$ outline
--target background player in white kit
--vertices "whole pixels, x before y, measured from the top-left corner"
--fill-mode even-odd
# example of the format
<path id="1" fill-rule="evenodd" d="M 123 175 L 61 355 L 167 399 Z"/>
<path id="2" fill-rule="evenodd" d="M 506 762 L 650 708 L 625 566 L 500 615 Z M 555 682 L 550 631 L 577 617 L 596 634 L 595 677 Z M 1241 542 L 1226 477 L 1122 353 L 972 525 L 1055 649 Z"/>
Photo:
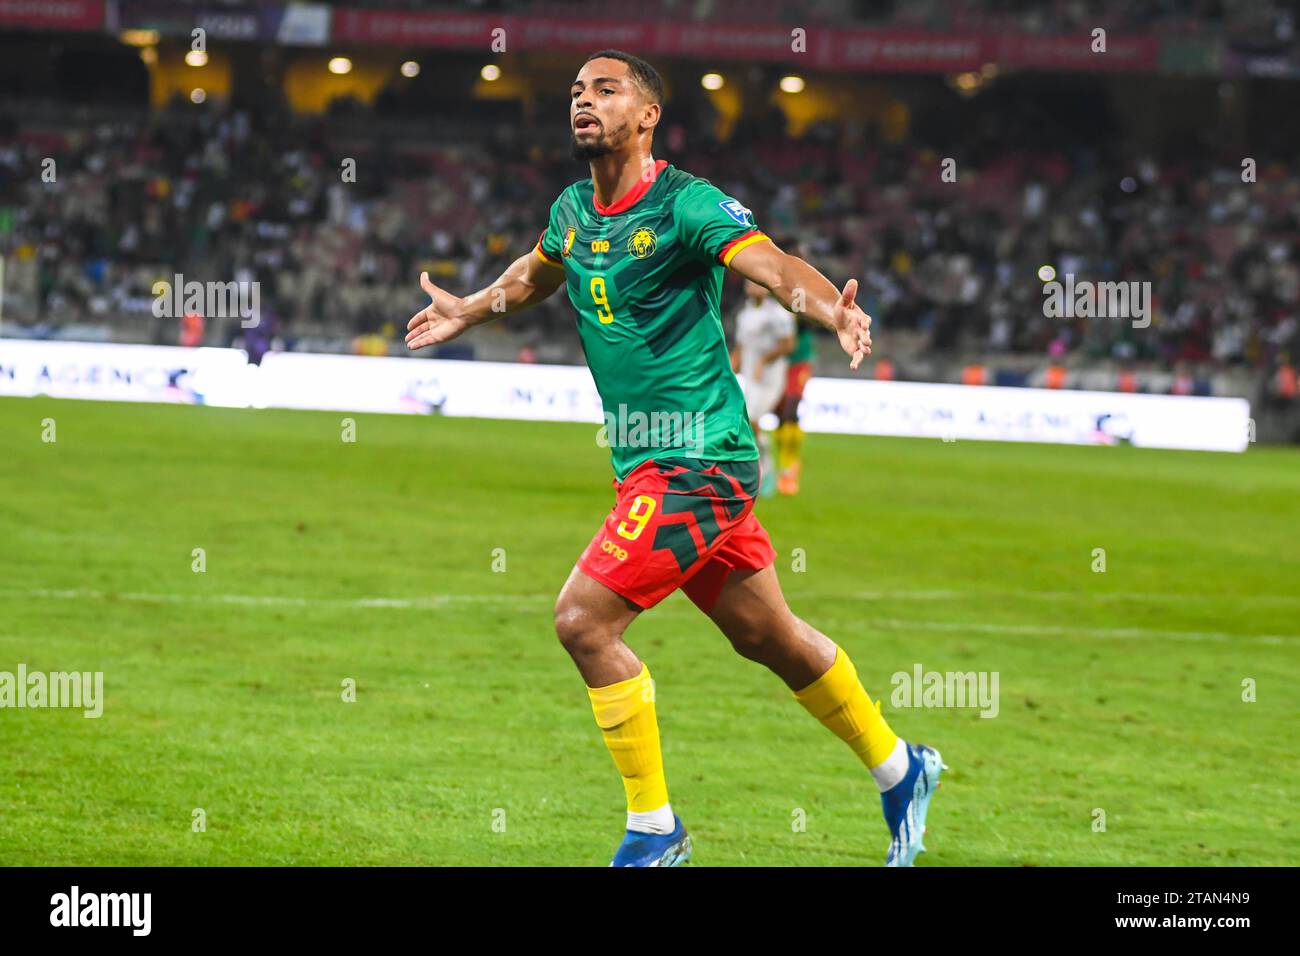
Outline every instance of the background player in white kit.
<path id="1" fill-rule="evenodd" d="M 744 392 L 748 416 L 760 448 L 761 475 L 760 496 L 769 496 L 775 491 L 776 471 L 770 437 L 760 429 L 759 422 L 763 415 L 775 411 L 785 391 L 787 375 L 787 357 L 794 349 L 796 328 L 794 316 L 778 303 L 762 285 L 745 280 L 745 301 L 737 314 L 734 346 L 732 352 L 733 369 L 738 373 Z"/>

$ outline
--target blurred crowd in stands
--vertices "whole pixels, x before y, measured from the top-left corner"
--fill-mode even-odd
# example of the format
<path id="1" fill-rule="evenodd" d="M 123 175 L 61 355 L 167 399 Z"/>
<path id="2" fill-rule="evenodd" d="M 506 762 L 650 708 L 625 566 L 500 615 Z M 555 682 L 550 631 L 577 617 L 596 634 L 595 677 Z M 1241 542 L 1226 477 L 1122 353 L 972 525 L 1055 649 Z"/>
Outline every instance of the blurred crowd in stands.
<path id="1" fill-rule="evenodd" d="M 1223 31 L 1240 40 L 1286 42 L 1294 39 L 1297 13 L 1291 0 L 1252 0 L 1246 3 L 1229 0 L 639 0 L 635 14 L 637 18 L 740 23 L 840 23 L 942 31 L 1046 33 L 1088 32 L 1097 27 L 1126 32 L 1145 32 L 1153 29 L 1184 34 Z M 595 7 L 580 0 L 337 0 L 336 7 L 406 11 L 446 11 L 525 15 L 571 16 L 576 19 L 626 17 L 627 10 Z M 250 0 L 171 0 L 207 10 L 246 7 Z"/>
<path id="2" fill-rule="evenodd" d="M 858 276 L 885 350 L 892 331 L 906 332 L 932 354 L 1037 355 L 1058 363 L 1080 358 L 1174 370 L 1248 368 L 1293 385 L 1300 343 L 1300 176 L 1263 156 L 1248 183 L 1239 153 L 1170 148 L 1168 155 L 1121 156 L 1058 130 L 1020 128 L 1013 112 L 973 127 L 951 157 L 914 138 L 889 144 L 871 127 L 823 123 L 792 139 L 778 120 L 744 122 L 726 144 L 714 143 L 688 114 L 664 122 L 655 153 L 714 183 L 752 209 L 760 227 L 799 251 L 836 281 Z M 5 256 L 3 334 L 56 335 L 90 326 L 135 330 L 127 340 L 310 349 L 399 354 L 406 318 L 427 303 L 416 282 L 421 269 L 456 294 L 482 287 L 535 242 L 556 194 L 586 171 L 569 157 L 562 120 L 545 132 L 495 123 L 448 143 L 369 128 L 364 115 L 340 122 L 177 106 L 170 110 L 76 127 L 28 116 L 0 118 L 0 255 Z M 1150 282 L 1152 308 L 1149 329 L 1118 318 L 1048 318 L 1038 271 L 1044 264 L 1082 280 Z M 177 273 L 192 281 L 259 281 L 264 323 L 247 334 L 237 319 L 156 318 L 154 284 Z M 540 309 L 505 321 L 524 338 L 524 359 L 581 362 L 571 307 L 558 295 Z"/>

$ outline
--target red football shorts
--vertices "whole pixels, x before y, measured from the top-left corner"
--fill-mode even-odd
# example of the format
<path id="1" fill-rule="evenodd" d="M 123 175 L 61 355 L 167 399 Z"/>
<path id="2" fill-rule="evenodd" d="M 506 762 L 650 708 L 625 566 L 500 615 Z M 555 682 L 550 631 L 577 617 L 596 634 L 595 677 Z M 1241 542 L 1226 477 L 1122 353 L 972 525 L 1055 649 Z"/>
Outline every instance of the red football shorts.
<path id="1" fill-rule="evenodd" d="M 788 366 L 784 398 L 789 399 L 798 399 L 802 398 L 807 382 L 811 378 L 813 370 L 813 362 L 794 362 Z"/>
<path id="2" fill-rule="evenodd" d="M 679 458 L 646 461 L 629 473 L 623 482 L 614 482 L 617 493 L 613 509 L 578 561 L 579 569 L 639 606 L 649 609 L 679 587 L 701 610 L 710 611 L 732 569 L 759 570 L 772 564 L 776 555 L 767 533 L 752 513 L 759 480 L 758 461 L 718 462 Z"/>

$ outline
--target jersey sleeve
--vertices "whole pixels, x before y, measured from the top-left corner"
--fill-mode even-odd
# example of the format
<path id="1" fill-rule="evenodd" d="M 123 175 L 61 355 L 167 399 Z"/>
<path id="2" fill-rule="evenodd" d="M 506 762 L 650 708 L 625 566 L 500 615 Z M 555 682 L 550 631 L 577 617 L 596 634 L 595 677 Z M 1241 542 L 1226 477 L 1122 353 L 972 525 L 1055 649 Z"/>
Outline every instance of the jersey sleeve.
<path id="1" fill-rule="evenodd" d="M 552 204 L 546 229 L 542 232 L 534 249 L 534 253 L 540 260 L 548 265 L 563 269 L 562 254 L 562 246 L 564 239 L 557 214 L 563 195 Z"/>
<path id="2" fill-rule="evenodd" d="M 751 211 L 707 181 L 697 181 L 682 190 L 675 203 L 675 215 L 683 245 L 699 258 L 729 266 L 732 259 L 740 250 L 758 242 L 767 241 L 768 237 L 755 225 Z"/>

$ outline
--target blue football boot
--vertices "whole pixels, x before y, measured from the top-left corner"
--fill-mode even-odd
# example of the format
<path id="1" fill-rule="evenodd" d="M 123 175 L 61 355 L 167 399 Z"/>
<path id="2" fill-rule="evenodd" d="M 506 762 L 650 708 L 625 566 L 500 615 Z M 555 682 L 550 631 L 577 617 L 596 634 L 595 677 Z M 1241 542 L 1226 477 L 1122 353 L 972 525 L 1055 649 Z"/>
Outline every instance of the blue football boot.
<path id="1" fill-rule="evenodd" d="M 938 751 L 928 746 L 906 743 L 909 765 L 906 775 L 898 784 L 881 794 L 884 815 L 892 836 L 885 863 L 887 867 L 911 867 L 917 855 L 925 850 L 923 840 L 929 803 L 938 787 L 940 774 L 946 768 Z"/>
<path id="2" fill-rule="evenodd" d="M 674 814 L 675 829 L 669 834 L 653 834 L 628 830 L 616 851 L 610 865 L 614 867 L 670 867 L 681 866 L 689 860 L 692 847 L 691 839 L 679 817 Z"/>

